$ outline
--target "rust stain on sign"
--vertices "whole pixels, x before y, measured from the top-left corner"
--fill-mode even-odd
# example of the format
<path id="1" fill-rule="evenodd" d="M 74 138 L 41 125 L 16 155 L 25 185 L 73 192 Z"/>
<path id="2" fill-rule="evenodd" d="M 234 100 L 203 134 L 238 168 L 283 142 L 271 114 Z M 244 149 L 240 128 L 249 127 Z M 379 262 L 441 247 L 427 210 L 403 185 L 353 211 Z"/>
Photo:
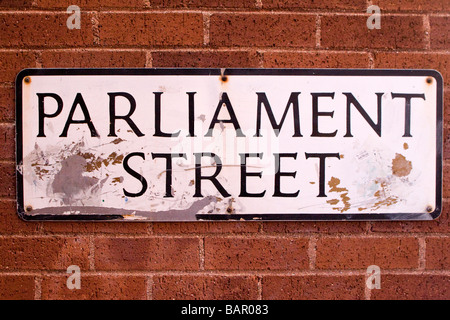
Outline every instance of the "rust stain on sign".
<path id="1" fill-rule="evenodd" d="M 339 179 L 335 177 L 331 177 L 330 182 L 329 180 L 328 184 L 330 188 L 328 191 L 333 192 L 341 193 L 340 196 L 341 199 L 331 199 L 326 202 L 332 205 L 336 205 L 340 202 L 342 202 L 343 206 L 339 207 L 334 207 L 331 209 L 339 211 L 342 213 L 350 209 L 351 205 L 350 202 L 350 198 L 348 195 L 348 188 L 338 187 L 340 183 L 340 179 Z"/>
<path id="2" fill-rule="evenodd" d="M 378 200 L 371 209 L 374 210 L 378 209 L 382 206 L 390 206 L 397 203 L 399 201 L 397 196 L 390 196 L 390 190 L 388 182 L 385 180 L 376 180 L 375 183 L 379 184 L 381 188 L 374 193 L 374 195 L 377 199 Z"/>
<path id="3" fill-rule="evenodd" d="M 403 155 L 396 153 L 395 157 L 392 161 L 392 171 L 393 175 L 400 177 L 408 176 L 412 169 L 412 165 L 411 161 L 406 160 L 406 159 Z"/>

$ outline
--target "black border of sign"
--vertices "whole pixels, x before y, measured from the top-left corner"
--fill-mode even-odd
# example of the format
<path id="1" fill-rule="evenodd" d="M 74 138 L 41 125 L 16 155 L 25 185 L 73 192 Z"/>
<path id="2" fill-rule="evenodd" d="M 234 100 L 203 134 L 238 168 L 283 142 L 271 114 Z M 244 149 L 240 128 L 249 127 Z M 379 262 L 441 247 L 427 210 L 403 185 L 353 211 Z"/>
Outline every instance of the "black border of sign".
<path id="1" fill-rule="evenodd" d="M 99 221 L 125 221 L 121 215 L 82 214 L 78 215 L 27 215 L 24 208 L 23 189 L 23 176 L 21 172 L 22 152 L 22 85 L 24 77 L 36 75 L 56 75 L 60 76 L 69 75 L 167 75 L 193 75 L 224 76 L 254 75 L 263 76 L 267 75 L 320 76 L 421 76 L 433 77 L 437 83 L 436 151 L 436 206 L 434 212 L 416 214 L 408 213 L 360 214 L 277 214 L 196 214 L 197 219 L 201 221 L 222 220 L 243 220 L 306 221 L 367 221 L 382 220 L 389 221 L 430 220 L 438 218 L 442 210 L 442 166 L 443 112 L 443 79 L 440 73 L 435 70 L 363 69 L 233 69 L 204 68 L 200 69 L 188 68 L 156 68 L 116 69 L 112 68 L 104 69 L 94 68 L 92 69 L 23 69 L 16 77 L 16 167 L 17 209 L 19 217 L 27 221 Z M 162 223 L 167 220 L 157 220 Z M 136 220 L 141 222 L 147 220 Z"/>

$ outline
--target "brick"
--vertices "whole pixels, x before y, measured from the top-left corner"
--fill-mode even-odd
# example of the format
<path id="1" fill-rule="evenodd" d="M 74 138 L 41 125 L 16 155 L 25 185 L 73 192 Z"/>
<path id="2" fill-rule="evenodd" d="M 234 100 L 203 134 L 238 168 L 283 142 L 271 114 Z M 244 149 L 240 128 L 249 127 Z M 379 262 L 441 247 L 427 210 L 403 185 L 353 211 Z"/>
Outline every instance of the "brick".
<path id="1" fill-rule="evenodd" d="M 13 161 L 15 158 L 15 126 L 11 124 L 0 124 L 0 160 L 9 160 Z"/>
<path id="2" fill-rule="evenodd" d="M 450 270 L 450 253 L 449 249 L 450 245 L 450 238 L 426 238 L 426 269 Z"/>
<path id="3" fill-rule="evenodd" d="M 199 266 L 199 240 L 193 237 L 173 238 L 162 238 L 97 238 L 94 240 L 95 250 L 95 264 L 96 270 L 194 270 L 198 270 Z"/>
<path id="4" fill-rule="evenodd" d="M 69 274 L 61 276 L 44 276 L 42 280 L 42 289 L 41 295 L 43 300 L 141 300 L 146 299 L 147 294 L 146 292 L 147 282 L 145 276 L 97 274 L 99 275 L 83 275 L 83 270 L 81 270 L 80 279 L 80 289 L 68 289 L 66 284 Z"/>
<path id="5" fill-rule="evenodd" d="M 152 52 L 152 67 L 183 67 L 206 68 L 234 68 L 232 67 L 250 68 L 259 66 L 259 59 L 256 52 L 236 51 L 224 51 L 216 52 L 218 51 L 210 52 L 212 51 L 204 52 L 191 51 L 187 52 Z"/>
<path id="6" fill-rule="evenodd" d="M 153 223 L 153 232 L 156 234 L 178 234 L 207 233 L 255 233 L 259 231 L 260 226 L 259 222 L 236 222 L 189 222 Z"/>
<path id="7" fill-rule="evenodd" d="M 0 197 L 15 198 L 16 194 L 15 171 L 15 164 L 13 163 L 6 162 L 4 163 L 0 163 L 0 177 L 2 177 L 2 182 L 0 185 Z"/>
<path id="8" fill-rule="evenodd" d="M 44 234 L 77 233 L 75 234 L 86 233 L 93 233 L 116 234 L 148 234 L 148 223 L 143 223 L 105 222 L 84 222 L 80 223 L 74 222 L 49 222 L 47 221 L 42 223 L 42 231 Z"/>
<path id="9" fill-rule="evenodd" d="M 438 71 L 442 74 L 445 84 L 450 86 L 450 54 L 444 53 L 400 52 L 378 52 L 374 54 L 374 60 L 375 68 L 388 68 L 411 69 L 434 69 Z"/>
<path id="10" fill-rule="evenodd" d="M 319 269 L 337 269 L 341 270 L 358 269 L 366 269 L 371 265 L 378 265 L 382 270 L 389 269 L 410 269 L 418 267 L 419 249 L 417 238 L 373 238 L 353 237 L 349 238 L 341 237 L 339 238 L 322 238 L 317 241 L 316 258 L 316 267 Z"/>
<path id="11" fill-rule="evenodd" d="M 450 198 L 450 188 L 444 186 L 449 186 L 450 184 L 450 165 L 444 163 L 443 168 L 443 198 Z"/>
<path id="12" fill-rule="evenodd" d="M 340 221 L 326 222 L 322 221 L 314 222 L 288 221 L 282 221 L 278 222 L 273 221 L 269 222 L 263 222 L 263 231 L 266 233 L 294 233 L 305 232 L 330 233 L 364 233 L 366 229 L 367 222 L 356 222 Z"/>
<path id="13" fill-rule="evenodd" d="M 52 9 L 67 9 L 71 5 L 76 5 L 80 8 L 82 12 L 88 9 L 93 9 L 98 10 L 110 8 L 115 9 L 143 9 L 145 6 L 143 0 L 130 0 L 126 1 L 116 0 L 79 0 L 75 2 L 71 0 L 37 0 L 35 5 L 37 8 Z"/>
<path id="14" fill-rule="evenodd" d="M 0 46 L 9 47 L 29 48 L 34 47 L 73 47 L 93 45 L 94 41 L 90 14 L 85 14 L 81 16 L 81 29 L 68 29 L 66 23 L 69 16 L 67 13 L 59 13 L 55 12 L 51 13 L 22 12 L 18 13 L 0 13 L 0 32 L 2 36 L 0 39 Z"/>
<path id="15" fill-rule="evenodd" d="M 434 232 L 438 232 L 447 233 L 449 229 L 449 219 L 450 203 L 444 201 L 441 215 L 437 219 L 430 221 L 381 221 L 371 222 L 371 232 L 377 232 L 381 233 L 386 232 L 402 232 L 406 233 L 417 232 L 423 232 L 427 233 Z"/>
<path id="16" fill-rule="evenodd" d="M 433 1 L 423 0 L 416 0 L 412 1 L 408 0 L 399 0 L 395 1 L 389 0 L 378 0 L 376 4 L 380 7 L 381 10 L 394 11 L 413 11 L 422 13 L 424 11 L 448 11 L 449 7 L 448 6 L 448 0 L 437 0 Z"/>
<path id="17" fill-rule="evenodd" d="M 349 68 L 367 68 L 369 65 L 369 57 L 367 53 L 343 52 L 336 53 L 324 52 L 264 52 L 264 67 L 269 68 Z"/>
<path id="18" fill-rule="evenodd" d="M 256 300 L 258 297 L 258 281 L 256 276 L 224 276 L 220 275 L 210 276 L 185 275 L 181 276 L 163 275 L 161 276 L 155 276 L 153 280 L 152 297 L 156 300 L 191 300 L 195 299 L 218 300 Z"/>
<path id="19" fill-rule="evenodd" d="M 315 16 L 298 14 L 277 14 L 212 14 L 210 18 L 210 45 L 214 47 L 248 47 L 252 46 L 263 47 L 307 47 L 311 48 L 315 46 L 315 36 L 316 20 Z"/>
<path id="20" fill-rule="evenodd" d="M 219 9 L 236 8 L 240 9 L 245 8 L 256 8 L 256 2 L 251 0 L 151 0 L 151 8 L 184 8 L 188 9 L 193 8 L 210 8 Z"/>
<path id="21" fill-rule="evenodd" d="M 444 126 L 443 133 L 443 159 L 446 160 L 450 159 L 450 129 L 448 126 Z"/>
<path id="22" fill-rule="evenodd" d="M 58 67 L 59 68 L 72 68 L 76 67 L 81 68 L 120 68 L 124 67 L 133 68 L 141 68 L 145 67 L 146 59 L 146 55 L 144 51 L 116 50 L 71 50 L 69 51 L 44 51 L 41 56 L 42 66 L 48 68 Z"/>
<path id="23" fill-rule="evenodd" d="M 139 46 L 141 45 L 158 47 L 183 46 L 199 46 L 203 44 L 203 16 L 199 13 L 99 13 L 99 30 L 100 44 L 108 46 Z"/>
<path id="24" fill-rule="evenodd" d="M 430 22 L 430 29 L 431 27 L 430 35 L 431 49 L 439 49 L 450 50 L 450 41 L 449 37 L 450 33 L 450 16 L 432 16 L 429 18 Z"/>
<path id="25" fill-rule="evenodd" d="M 76 265 L 83 269 L 88 269 L 89 265 L 88 259 L 89 251 L 89 242 L 87 238 L 73 237 L 25 237 L 19 236 L 17 237 L 0 238 L 0 269 L 9 271 L 22 270 L 65 270 L 71 265 Z"/>
<path id="26" fill-rule="evenodd" d="M 15 118 L 15 91 L 14 87 L 0 87 L 0 122 L 14 122 Z M 0 59 L 0 63 L 1 65 L 1 61 Z"/>
<path id="27" fill-rule="evenodd" d="M 450 276 L 446 275 L 384 275 L 381 271 L 381 289 L 377 289 L 371 290 L 371 299 L 374 300 L 448 300 L 450 296 Z"/>
<path id="28" fill-rule="evenodd" d="M 34 0 L 2 0 L 0 3 L 0 7 L 2 10 L 5 9 L 17 10 L 18 9 L 27 9 L 31 7 L 32 7 L 33 1 Z"/>
<path id="29" fill-rule="evenodd" d="M 280 276 L 263 276 L 262 281 L 262 299 L 267 300 L 356 300 L 360 300 L 364 299 L 365 280 L 363 276 L 329 276 L 325 275 L 289 276 Z"/>
<path id="30" fill-rule="evenodd" d="M 4 51 L 0 53 L 0 68 L 2 71 L 0 74 L 0 82 L 7 82 L 11 83 L 14 82 L 17 75 L 22 69 L 27 68 L 32 68 L 36 67 L 36 61 L 35 54 L 30 51 Z M 0 15 L 0 21 L 1 19 L 1 13 Z M 4 38 L 2 35 L 2 39 Z"/>
<path id="31" fill-rule="evenodd" d="M 15 275 L 0 275 L 0 300 L 30 300 L 34 299 L 34 295 L 35 283 L 33 276 Z"/>
<path id="32" fill-rule="evenodd" d="M 449 126 L 450 126 L 450 88 L 446 88 L 444 91 L 443 106 L 444 125 Z"/>
<path id="33" fill-rule="evenodd" d="M 283 238 L 239 238 L 205 238 L 204 246 L 205 248 L 205 269 L 213 270 L 292 270 L 305 269 L 309 266 L 307 250 L 308 250 L 308 240 L 296 238 L 289 239 Z"/>
<path id="34" fill-rule="evenodd" d="M 368 29 L 366 23 L 368 16 L 354 15 L 332 15 L 328 16 L 323 16 L 321 20 L 321 47 L 325 48 L 340 49 L 413 49 L 426 49 L 425 31 L 422 17 L 418 16 L 405 16 L 383 15 L 381 22 L 381 29 Z"/>
<path id="35" fill-rule="evenodd" d="M 11 200 L 0 200 L 0 234 L 37 234 L 40 230 L 40 222 L 26 222 L 19 218 L 17 211 L 16 202 Z"/>
<path id="36" fill-rule="evenodd" d="M 304 10 L 313 9 L 328 9 L 333 11 L 338 10 L 357 10 L 359 11 L 367 9 L 367 4 L 366 0 L 305 0 L 301 1 L 295 0 L 262 0 L 262 5 L 263 9 L 306 9 Z"/>

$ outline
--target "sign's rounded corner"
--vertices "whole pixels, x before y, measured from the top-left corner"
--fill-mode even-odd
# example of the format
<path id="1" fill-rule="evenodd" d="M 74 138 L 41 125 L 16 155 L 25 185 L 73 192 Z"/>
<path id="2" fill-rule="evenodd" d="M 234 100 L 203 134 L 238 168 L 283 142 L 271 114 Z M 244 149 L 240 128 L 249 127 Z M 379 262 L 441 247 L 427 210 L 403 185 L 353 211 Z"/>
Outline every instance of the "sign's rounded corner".
<path id="1" fill-rule="evenodd" d="M 433 69 L 428 69 L 430 70 L 426 70 L 428 75 L 429 76 L 434 78 L 438 84 L 438 85 L 442 86 L 443 82 L 443 77 L 441 73 L 437 70 Z"/>
<path id="2" fill-rule="evenodd" d="M 22 69 L 17 75 L 15 80 L 16 86 L 19 84 L 21 84 L 24 78 L 31 75 L 34 69 L 30 68 L 24 68 L 26 69 Z"/>
<path id="3" fill-rule="evenodd" d="M 439 207 L 436 207 L 434 211 L 430 213 L 430 215 L 433 221 L 434 220 L 438 220 L 442 213 L 442 206 L 437 206 Z"/>
<path id="4" fill-rule="evenodd" d="M 24 209 L 20 207 L 18 207 L 17 210 L 18 217 L 23 221 L 26 222 L 32 221 L 32 220 L 30 216 L 31 215 L 27 215 Z"/>

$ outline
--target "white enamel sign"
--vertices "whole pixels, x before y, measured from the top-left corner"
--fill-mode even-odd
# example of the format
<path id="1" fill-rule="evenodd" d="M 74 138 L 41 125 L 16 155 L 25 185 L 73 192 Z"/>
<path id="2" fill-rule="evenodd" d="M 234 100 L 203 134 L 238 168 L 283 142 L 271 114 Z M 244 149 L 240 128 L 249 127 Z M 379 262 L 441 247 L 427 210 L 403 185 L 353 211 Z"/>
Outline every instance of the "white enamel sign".
<path id="1" fill-rule="evenodd" d="M 26 69 L 17 76 L 17 178 L 19 215 L 28 220 L 112 220 L 135 221 L 243 220 L 429 220 L 437 217 L 441 212 L 442 148 L 442 78 L 438 72 L 430 70 L 321 70 L 287 69 Z"/>

